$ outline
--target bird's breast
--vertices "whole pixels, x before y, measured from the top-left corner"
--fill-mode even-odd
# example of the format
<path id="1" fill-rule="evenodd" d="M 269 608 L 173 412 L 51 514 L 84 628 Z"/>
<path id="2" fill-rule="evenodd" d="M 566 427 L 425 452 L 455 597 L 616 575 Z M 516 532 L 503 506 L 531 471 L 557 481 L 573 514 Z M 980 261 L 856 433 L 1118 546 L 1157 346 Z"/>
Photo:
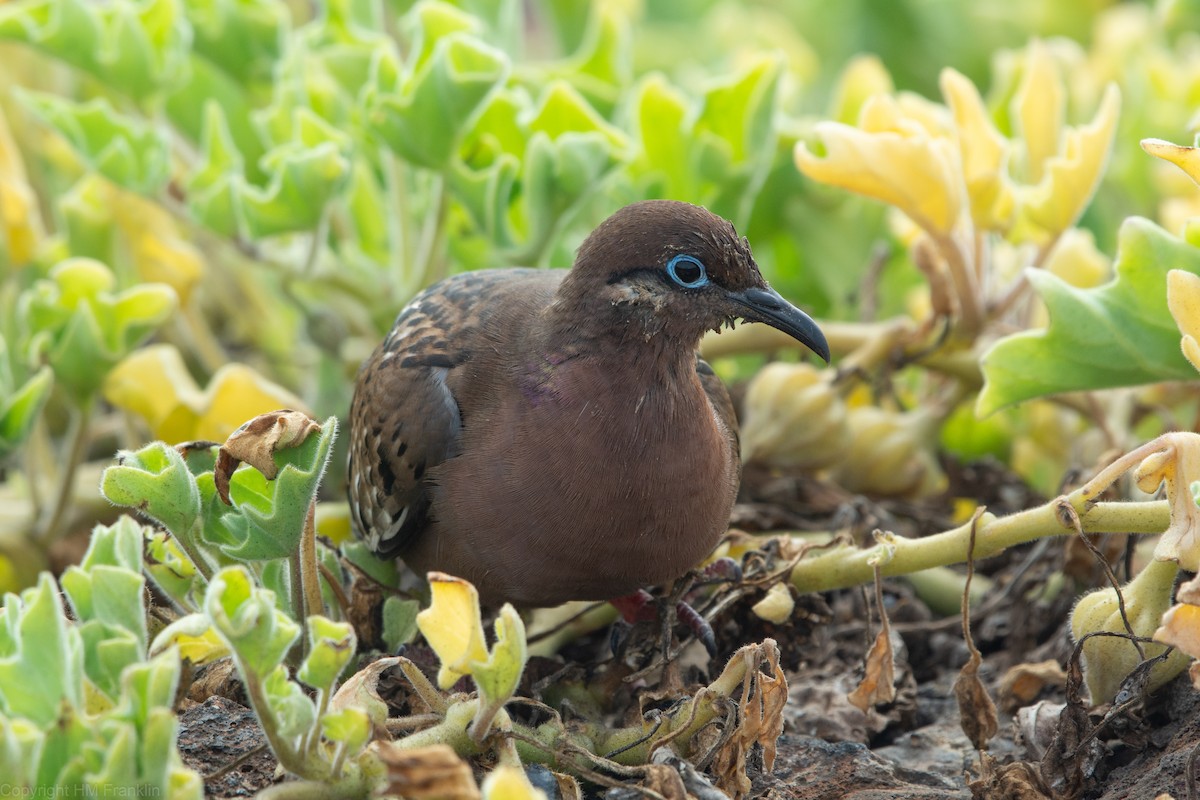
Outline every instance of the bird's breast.
<path id="1" fill-rule="evenodd" d="M 695 377 L 694 368 L 672 383 L 628 380 L 618 380 L 582 359 L 525 371 L 517 376 L 517 391 L 496 393 L 510 400 L 464 418 L 464 449 L 476 454 L 469 462 L 451 458 L 436 475 L 438 538 L 463 551 L 462 560 L 479 560 L 474 572 L 497 579 L 523 576 L 522 586 L 480 587 L 484 594 L 538 604 L 551 598 L 605 599 L 675 578 L 708 554 L 726 528 L 736 489 L 737 471 L 726 431 Z"/>

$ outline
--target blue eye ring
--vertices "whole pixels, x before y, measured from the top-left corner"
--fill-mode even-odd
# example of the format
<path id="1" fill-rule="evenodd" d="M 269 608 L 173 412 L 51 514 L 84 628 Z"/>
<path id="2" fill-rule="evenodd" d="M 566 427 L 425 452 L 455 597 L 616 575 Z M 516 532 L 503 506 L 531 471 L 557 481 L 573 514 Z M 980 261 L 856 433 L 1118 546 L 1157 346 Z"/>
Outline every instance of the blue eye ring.
<path id="1" fill-rule="evenodd" d="M 667 265 L 667 273 L 676 284 L 687 289 L 695 289 L 707 284 L 709 280 L 705 266 L 699 259 L 687 254 L 679 254 L 670 259 Z"/>

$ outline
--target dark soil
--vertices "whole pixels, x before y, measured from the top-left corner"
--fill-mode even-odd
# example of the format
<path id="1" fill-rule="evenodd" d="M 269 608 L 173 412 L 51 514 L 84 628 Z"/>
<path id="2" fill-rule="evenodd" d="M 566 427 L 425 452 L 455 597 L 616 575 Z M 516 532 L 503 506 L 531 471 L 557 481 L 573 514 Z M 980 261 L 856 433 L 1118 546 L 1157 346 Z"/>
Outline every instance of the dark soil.
<path id="1" fill-rule="evenodd" d="M 880 627 L 871 589 L 796 596 L 796 612 L 782 626 L 766 622 L 749 611 L 762 592 L 748 593 L 712 620 L 719 656 L 711 661 L 696 642 L 683 650 L 675 691 L 685 693 L 710 680 L 739 646 L 772 637 L 777 643 L 790 690 L 783 733 L 772 772 L 762 770 L 761 751 L 748 762 L 752 796 L 795 800 L 959 798 L 1116 800 L 1120 798 L 1194 797 L 1186 779 L 1200 741 L 1200 696 L 1185 674 L 1153 696 L 1136 696 L 1116 713 L 1076 705 L 1065 714 L 1072 648 L 1066 623 L 1075 595 L 1103 580 L 1091 554 L 1068 539 L 1021 547 L 976 565 L 994 584 L 971 619 L 974 641 L 982 654 L 981 683 L 999 707 L 999 729 L 982 758 L 963 731 L 953 682 L 969 657 L 959 617 L 937 617 L 904 580 L 886 580 L 882 593 L 894 636 L 896 697 L 891 703 L 861 711 L 846 699 L 862 679 L 864 658 Z M 921 503 L 872 501 L 804 478 L 749 470 L 732 525 L 748 532 L 839 528 L 865 543 L 875 527 L 914 537 L 951 527 L 950 497 L 974 497 L 1000 515 L 1044 502 L 1001 468 L 987 463 L 964 468 L 946 464 L 952 485 L 945 496 Z M 180 744 L 186 763 L 207 776 L 206 791 L 213 797 L 245 796 L 273 783 L 275 765 L 251 713 L 239 702 L 236 677 L 209 676 L 207 687 L 182 714 Z M 526 690 L 549 703 L 548 683 L 580 681 L 609 686 L 607 716 L 617 725 L 658 689 L 653 676 L 638 690 L 620 680 L 659 655 L 658 625 L 640 624 L 616 637 L 602 630 L 574 642 L 553 659 L 534 659 L 527 668 Z M 397 715 L 418 712 L 401 679 L 388 675 L 379 688 Z M 707 800 L 724 796 L 703 777 L 678 765 L 687 796 Z M 1125 537 L 1108 536 L 1096 543 L 1123 579 Z M 583 783 L 585 796 L 645 797 L 629 778 L 625 789 Z M 695 591 L 689 597 L 703 612 L 736 586 L 724 584 Z M 1036 676 L 1014 690 L 1002 682 L 1004 673 L 1023 664 Z M 432 673 L 435 661 L 422 647 L 405 653 Z M 1038 590 L 1065 573 L 1067 589 L 1050 595 Z M 1080 745 L 1056 748 L 1055 736 L 1067 731 Z M 686 639 L 691 634 L 678 625 L 675 632 Z"/>

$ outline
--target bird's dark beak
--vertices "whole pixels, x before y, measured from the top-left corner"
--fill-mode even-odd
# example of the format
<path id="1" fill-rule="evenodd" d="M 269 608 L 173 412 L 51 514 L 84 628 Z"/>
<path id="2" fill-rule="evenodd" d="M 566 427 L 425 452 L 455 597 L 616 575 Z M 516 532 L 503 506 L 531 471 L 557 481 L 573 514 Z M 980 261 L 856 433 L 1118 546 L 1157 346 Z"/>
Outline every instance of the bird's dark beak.
<path id="1" fill-rule="evenodd" d="M 806 346 L 828 363 L 830 359 L 829 346 L 823 333 L 810 316 L 790 303 L 771 288 L 752 287 L 742 291 L 729 293 L 730 298 L 743 307 L 741 317 L 747 321 L 765 323 L 792 337 Z"/>

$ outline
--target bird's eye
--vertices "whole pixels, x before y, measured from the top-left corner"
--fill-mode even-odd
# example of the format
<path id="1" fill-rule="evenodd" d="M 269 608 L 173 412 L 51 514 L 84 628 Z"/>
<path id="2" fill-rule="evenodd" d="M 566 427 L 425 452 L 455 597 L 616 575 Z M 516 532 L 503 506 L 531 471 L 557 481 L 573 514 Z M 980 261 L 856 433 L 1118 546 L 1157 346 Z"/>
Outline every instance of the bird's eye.
<path id="1" fill-rule="evenodd" d="M 673 257 L 667 264 L 667 271 L 670 277 L 681 287 L 690 289 L 699 288 L 708 282 L 707 272 L 702 262 L 690 255 L 681 254 Z"/>

